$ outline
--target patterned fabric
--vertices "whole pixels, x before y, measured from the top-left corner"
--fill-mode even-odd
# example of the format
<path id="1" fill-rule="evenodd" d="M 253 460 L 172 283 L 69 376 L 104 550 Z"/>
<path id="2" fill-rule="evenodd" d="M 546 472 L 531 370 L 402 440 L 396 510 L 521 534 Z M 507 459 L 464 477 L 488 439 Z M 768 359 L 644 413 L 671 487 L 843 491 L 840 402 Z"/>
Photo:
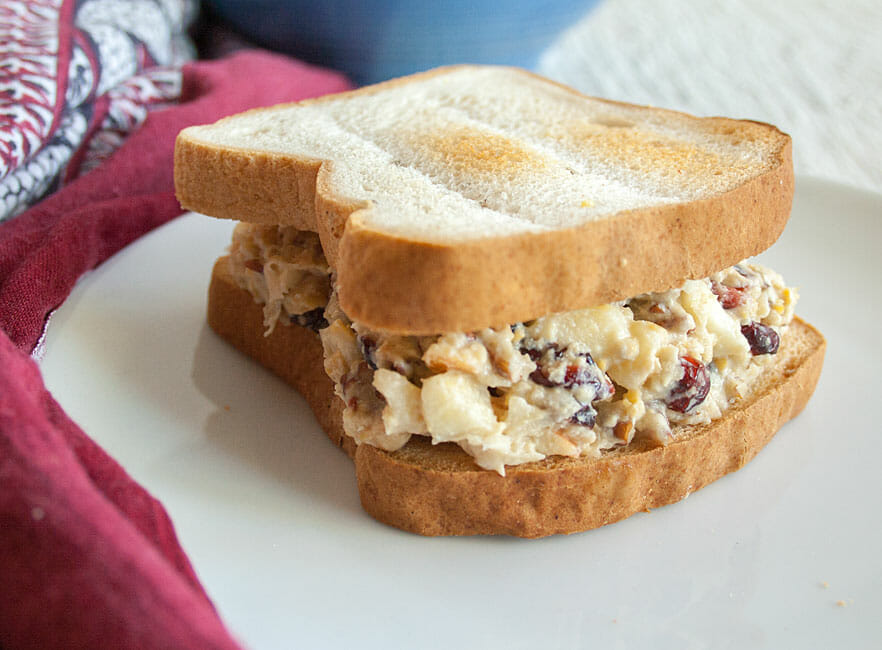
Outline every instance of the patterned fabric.
<path id="1" fill-rule="evenodd" d="M 178 98 L 181 85 L 180 65 L 194 56 L 184 31 L 196 15 L 197 0 L 4 0 L 0 5 L 0 221 L 13 217 L 48 194 L 97 166 L 119 146 L 124 138 L 143 122 L 148 111 Z"/>

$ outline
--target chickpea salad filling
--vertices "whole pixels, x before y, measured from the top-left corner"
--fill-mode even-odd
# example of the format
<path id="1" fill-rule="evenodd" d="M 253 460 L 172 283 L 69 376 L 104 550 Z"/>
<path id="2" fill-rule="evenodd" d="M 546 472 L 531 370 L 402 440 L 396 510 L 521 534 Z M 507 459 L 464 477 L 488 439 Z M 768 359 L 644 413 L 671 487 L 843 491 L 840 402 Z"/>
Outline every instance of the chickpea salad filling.
<path id="1" fill-rule="evenodd" d="M 550 315 L 504 328 L 423 336 L 406 336 L 372 330 L 347 318 L 337 302 L 332 275 L 316 234 L 291 228 L 238 223 L 230 246 L 231 270 L 236 283 L 262 305 L 267 336 L 281 321 L 316 330 L 323 344 L 325 369 L 344 403 L 343 430 L 357 442 L 393 451 L 405 445 L 413 434 L 431 437 L 432 443 L 455 442 L 482 467 L 505 475 L 505 467 L 544 459 L 548 456 L 591 456 L 639 440 L 662 446 L 674 440 L 673 425 L 708 423 L 749 394 L 751 385 L 775 354 L 792 317 L 797 294 L 777 273 L 758 264 L 742 262 L 700 280 L 687 280 L 681 287 L 605 305 Z"/>

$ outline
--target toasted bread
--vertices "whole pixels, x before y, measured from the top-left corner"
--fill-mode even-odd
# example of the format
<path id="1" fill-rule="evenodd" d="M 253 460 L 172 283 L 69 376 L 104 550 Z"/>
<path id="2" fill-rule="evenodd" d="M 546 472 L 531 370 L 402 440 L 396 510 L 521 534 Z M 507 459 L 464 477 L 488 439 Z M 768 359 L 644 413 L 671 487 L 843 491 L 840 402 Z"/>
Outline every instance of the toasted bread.
<path id="1" fill-rule="evenodd" d="M 209 293 L 208 323 L 221 337 L 283 378 L 305 396 L 317 419 L 332 441 L 353 457 L 362 503 L 367 512 L 382 522 L 422 535 L 506 534 L 528 538 L 583 531 L 617 521 L 635 513 L 671 504 L 750 461 L 781 427 L 803 409 L 819 378 L 826 342 L 813 327 L 796 318 L 789 328 L 773 363 L 754 387 L 752 392 L 715 422 L 675 429 L 675 441 L 663 447 L 640 446 L 639 442 L 604 454 L 599 459 L 554 457 L 509 468 L 506 476 L 479 468 L 468 455 L 452 444 L 433 445 L 416 435 L 404 448 L 391 453 L 366 445 L 357 446 L 342 431 L 342 401 L 334 393 L 333 384 L 323 370 L 321 344 L 316 333 L 295 325 L 276 327 L 270 336 L 264 336 L 262 307 L 232 281 L 226 257 L 215 264 Z"/>
<path id="2" fill-rule="evenodd" d="M 175 146 L 176 193 L 184 207 L 218 217 L 318 231 L 327 259 L 336 272 L 340 303 L 349 317 L 373 328 L 402 333 L 429 334 L 497 326 L 675 287 L 687 278 L 699 278 L 762 251 L 778 238 L 789 215 L 794 190 L 790 138 L 771 125 L 721 118 L 697 118 L 680 113 L 591 98 L 526 72 L 507 68 L 464 66 L 442 69 L 330 97 L 246 112 L 210 125 L 184 129 Z"/>

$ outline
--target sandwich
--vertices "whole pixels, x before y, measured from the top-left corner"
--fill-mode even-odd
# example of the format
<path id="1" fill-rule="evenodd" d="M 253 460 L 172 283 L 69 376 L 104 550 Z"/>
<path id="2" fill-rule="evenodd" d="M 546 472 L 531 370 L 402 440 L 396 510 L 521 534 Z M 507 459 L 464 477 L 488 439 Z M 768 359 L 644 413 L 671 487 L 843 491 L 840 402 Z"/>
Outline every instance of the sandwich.
<path id="1" fill-rule="evenodd" d="M 706 117 L 592 98 L 520 69 L 456 65 L 304 102 L 258 109 L 181 131 L 175 149 L 175 188 L 182 207 L 215 217 L 238 220 L 228 254 L 216 261 L 209 290 L 208 323 L 217 334 L 283 378 L 303 394 L 328 437 L 352 457 L 364 509 L 381 522 L 423 535 L 501 534 L 528 537 L 583 531 L 680 500 L 749 461 L 807 403 L 820 373 L 826 343 L 820 333 L 793 314 L 798 293 L 773 270 L 747 260 L 775 243 L 789 217 L 794 185 L 790 137 L 767 123 Z"/>

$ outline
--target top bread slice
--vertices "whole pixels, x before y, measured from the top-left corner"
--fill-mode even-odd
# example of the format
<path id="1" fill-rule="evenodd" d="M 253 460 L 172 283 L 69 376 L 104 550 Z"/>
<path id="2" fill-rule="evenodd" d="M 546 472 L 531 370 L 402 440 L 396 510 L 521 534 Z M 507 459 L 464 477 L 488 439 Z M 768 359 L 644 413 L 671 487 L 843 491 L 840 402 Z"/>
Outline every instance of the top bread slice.
<path id="1" fill-rule="evenodd" d="M 789 216 L 793 187 L 790 138 L 771 125 L 723 118 L 697 118 L 676 112 L 594 99 L 520 69 L 458 65 L 319 99 L 249 111 L 209 125 L 187 128 L 178 137 L 175 153 L 175 187 L 183 207 L 214 216 L 258 223 L 289 225 L 318 232 L 329 263 L 335 268 L 340 304 L 349 317 L 377 329 L 416 334 L 474 330 L 608 302 L 679 285 L 684 279 L 702 277 L 764 250 L 778 238 Z"/>

